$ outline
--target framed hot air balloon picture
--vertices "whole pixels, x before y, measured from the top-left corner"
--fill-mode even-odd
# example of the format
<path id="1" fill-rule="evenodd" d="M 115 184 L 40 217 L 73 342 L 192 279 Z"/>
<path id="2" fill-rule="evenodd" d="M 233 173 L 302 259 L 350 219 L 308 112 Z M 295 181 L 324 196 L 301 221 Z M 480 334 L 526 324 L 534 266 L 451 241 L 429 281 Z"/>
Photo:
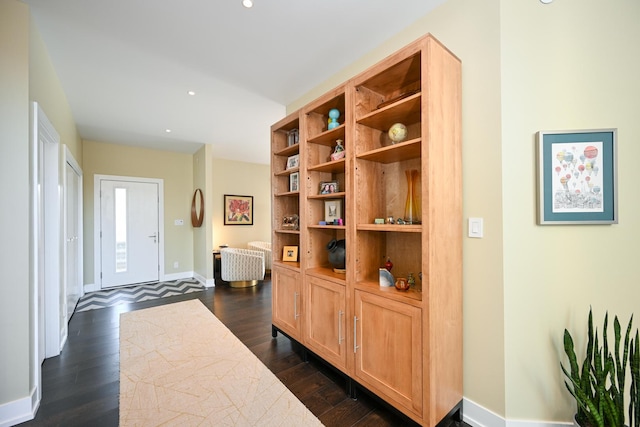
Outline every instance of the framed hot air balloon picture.
<path id="1" fill-rule="evenodd" d="M 538 170 L 538 225 L 587 224 L 614 224 L 618 223 L 617 203 L 616 143 L 617 129 L 596 129 L 598 130 L 543 131 L 537 132 Z"/>

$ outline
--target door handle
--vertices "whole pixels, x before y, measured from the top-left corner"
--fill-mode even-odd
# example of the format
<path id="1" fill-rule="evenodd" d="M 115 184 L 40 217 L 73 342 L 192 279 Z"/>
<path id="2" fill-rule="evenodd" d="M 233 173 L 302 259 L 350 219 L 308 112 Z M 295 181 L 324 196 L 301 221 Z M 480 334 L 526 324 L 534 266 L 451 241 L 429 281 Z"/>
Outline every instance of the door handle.
<path id="1" fill-rule="evenodd" d="M 157 243 L 157 233 L 154 233 L 154 234 L 147 237 L 152 238 L 154 239 L 154 243 Z"/>
<path id="2" fill-rule="evenodd" d="M 354 342 L 353 351 L 355 353 L 357 353 L 357 349 L 360 347 L 357 344 L 357 322 L 359 319 L 355 316 L 354 315 L 353 324 L 354 328 L 353 337 Z"/>

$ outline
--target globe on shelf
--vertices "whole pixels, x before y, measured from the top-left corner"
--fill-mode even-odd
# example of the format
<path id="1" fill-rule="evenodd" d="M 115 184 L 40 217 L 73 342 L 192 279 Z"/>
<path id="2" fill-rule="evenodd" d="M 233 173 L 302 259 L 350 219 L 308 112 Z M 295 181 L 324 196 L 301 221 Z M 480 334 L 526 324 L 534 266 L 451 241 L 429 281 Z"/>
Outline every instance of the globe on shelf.
<path id="1" fill-rule="evenodd" d="M 389 137 L 394 144 L 404 141 L 407 137 L 407 128 L 404 124 L 400 123 L 394 123 L 389 129 L 388 133 Z"/>

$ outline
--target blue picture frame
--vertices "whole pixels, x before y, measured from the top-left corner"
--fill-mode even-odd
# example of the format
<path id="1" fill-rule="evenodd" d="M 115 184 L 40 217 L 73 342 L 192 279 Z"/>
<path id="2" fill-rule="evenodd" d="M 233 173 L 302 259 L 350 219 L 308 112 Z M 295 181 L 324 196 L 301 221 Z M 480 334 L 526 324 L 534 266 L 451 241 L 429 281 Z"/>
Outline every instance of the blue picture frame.
<path id="1" fill-rule="evenodd" d="M 617 199 L 617 173 L 616 169 L 617 139 L 617 129 L 597 129 L 593 130 L 543 131 L 537 132 L 538 172 L 538 225 L 589 224 L 618 224 Z"/>

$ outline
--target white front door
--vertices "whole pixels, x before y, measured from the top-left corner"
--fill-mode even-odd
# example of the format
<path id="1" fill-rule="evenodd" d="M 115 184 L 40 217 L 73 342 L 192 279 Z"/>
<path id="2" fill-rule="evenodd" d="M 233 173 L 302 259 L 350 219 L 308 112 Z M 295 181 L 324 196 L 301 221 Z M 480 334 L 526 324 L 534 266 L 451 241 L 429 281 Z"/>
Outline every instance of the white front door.
<path id="1" fill-rule="evenodd" d="M 159 249 L 160 245 L 159 222 L 159 184 L 154 182 L 100 179 L 100 265 L 95 267 L 101 269 L 101 288 L 105 288 L 140 283 L 159 281 Z"/>

